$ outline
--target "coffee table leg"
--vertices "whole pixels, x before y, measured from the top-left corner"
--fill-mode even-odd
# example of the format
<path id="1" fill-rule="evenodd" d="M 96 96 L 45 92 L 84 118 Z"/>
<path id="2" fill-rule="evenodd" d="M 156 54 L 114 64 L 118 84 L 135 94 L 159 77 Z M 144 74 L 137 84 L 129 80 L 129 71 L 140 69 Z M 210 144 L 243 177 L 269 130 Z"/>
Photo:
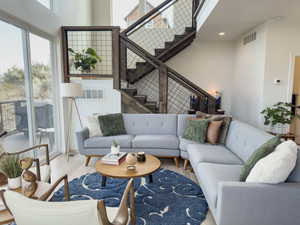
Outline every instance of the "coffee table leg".
<path id="1" fill-rule="evenodd" d="M 151 173 L 149 176 L 149 183 L 153 183 L 153 177 Z"/>
<path id="2" fill-rule="evenodd" d="M 106 178 L 107 180 L 106 176 L 102 176 L 102 180 L 101 187 L 105 187 L 106 185 Z"/>

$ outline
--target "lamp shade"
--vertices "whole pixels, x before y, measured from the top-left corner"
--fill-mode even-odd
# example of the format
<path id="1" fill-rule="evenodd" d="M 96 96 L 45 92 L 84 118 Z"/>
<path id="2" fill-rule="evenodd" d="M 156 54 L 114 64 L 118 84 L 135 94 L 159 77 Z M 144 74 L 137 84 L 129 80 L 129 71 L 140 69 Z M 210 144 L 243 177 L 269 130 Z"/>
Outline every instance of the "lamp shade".
<path id="1" fill-rule="evenodd" d="M 61 86 L 61 96 L 64 98 L 79 97 L 83 96 L 83 90 L 81 84 L 75 83 L 62 83 Z"/>

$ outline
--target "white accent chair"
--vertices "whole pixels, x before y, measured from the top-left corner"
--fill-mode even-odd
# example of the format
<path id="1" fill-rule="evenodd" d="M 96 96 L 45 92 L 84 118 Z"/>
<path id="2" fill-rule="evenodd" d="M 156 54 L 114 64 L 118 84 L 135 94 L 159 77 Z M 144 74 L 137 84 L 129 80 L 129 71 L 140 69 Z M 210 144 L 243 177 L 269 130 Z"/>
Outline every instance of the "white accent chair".
<path id="1" fill-rule="evenodd" d="M 104 206 L 104 201 L 91 200 L 81 201 L 57 202 L 47 202 L 35 200 L 27 198 L 20 194 L 12 191 L 2 191 L 1 195 L 4 203 L 15 219 L 16 224 L 21 225 L 82 225 L 88 224 L 89 225 L 129 225 L 127 224 L 135 225 L 135 210 L 134 199 L 133 180 L 131 179 L 128 183 L 122 198 L 119 208 L 110 208 Z M 128 198 L 130 195 L 130 208 L 129 210 Z"/>

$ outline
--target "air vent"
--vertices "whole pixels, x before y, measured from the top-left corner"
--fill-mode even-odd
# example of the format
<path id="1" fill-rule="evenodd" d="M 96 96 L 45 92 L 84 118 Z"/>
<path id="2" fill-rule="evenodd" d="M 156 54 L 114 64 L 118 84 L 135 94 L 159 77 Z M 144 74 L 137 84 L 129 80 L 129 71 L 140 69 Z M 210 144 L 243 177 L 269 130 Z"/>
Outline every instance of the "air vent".
<path id="1" fill-rule="evenodd" d="M 257 34 L 258 33 L 254 32 L 252 33 L 251 33 L 244 38 L 243 40 L 243 44 L 246 45 L 256 40 Z"/>

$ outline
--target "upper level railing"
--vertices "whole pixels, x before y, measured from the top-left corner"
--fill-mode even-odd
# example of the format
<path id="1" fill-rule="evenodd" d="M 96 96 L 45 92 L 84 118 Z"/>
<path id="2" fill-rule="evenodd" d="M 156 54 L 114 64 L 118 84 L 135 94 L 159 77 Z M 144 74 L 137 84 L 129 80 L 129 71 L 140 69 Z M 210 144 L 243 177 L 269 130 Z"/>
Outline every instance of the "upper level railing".
<path id="1" fill-rule="evenodd" d="M 196 24 L 194 14 L 196 11 L 196 6 L 198 6 L 198 0 L 166 0 L 161 4 L 142 17 L 129 27 L 121 33 L 122 36 L 127 38 L 133 41 L 140 46 L 145 50 L 154 56 L 156 49 L 164 49 L 166 42 L 170 42 L 174 41 L 174 36 L 185 34 L 187 28 L 196 30 Z M 143 62 L 143 60 L 133 54 L 128 53 L 127 57 L 129 62 L 128 65 L 129 68 L 135 68 L 137 62 Z"/>

